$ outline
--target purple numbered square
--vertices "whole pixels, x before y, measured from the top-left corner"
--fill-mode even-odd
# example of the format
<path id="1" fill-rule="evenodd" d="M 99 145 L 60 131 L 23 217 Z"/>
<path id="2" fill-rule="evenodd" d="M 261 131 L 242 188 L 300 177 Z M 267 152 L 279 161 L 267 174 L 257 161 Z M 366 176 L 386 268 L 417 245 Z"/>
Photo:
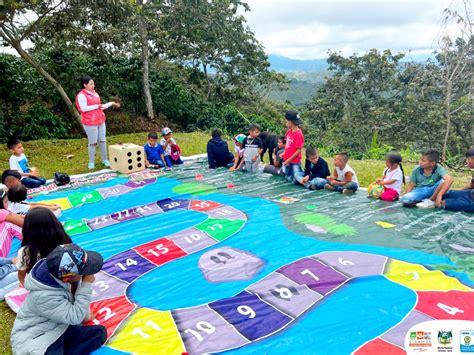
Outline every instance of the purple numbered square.
<path id="1" fill-rule="evenodd" d="M 117 224 L 120 222 L 116 220 L 115 220 L 110 216 L 112 215 L 104 215 L 92 219 L 86 220 L 85 221 L 89 227 L 93 230 L 95 230 L 110 226 L 111 225 Z"/>
<path id="2" fill-rule="evenodd" d="M 100 273 L 95 274 L 95 282 L 91 285 L 92 291 L 92 297 L 91 299 L 93 302 L 123 296 L 125 295 L 128 284 L 113 277 L 102 271 L 98 272 Z"/>
<path id="3" fill-rule="evenodd" d="M 147 185 L 149 185 L 155 183 L 157 179 L 156 178 L 152 178 L 152 179 L 143 180 L 139 181 L 129 181 L 123 185 L 126 186 L 127 186 L 133 189 L 137 188 L 141 188 Z"/>
<path id="4" fill-rule="evenodd" d="M 263 301 L 258 297 L 246 291 L 242 292 L 230 298 L 220 300 L 210 303 L 209 307 L 213 309 L 236 328 L 241 334 L 251 341 L 254 341 L 272 334 L 277 331 L 283 328 L 294 319 L 289 317 Z"/>
<path id="5" fill-rule="evenodd" d="M 134 219 L 139 218 L 142 216 L 136 212 L 134 208 L 130 208 L 125 210 L 124 210 L 111 214 L 111 218 L 117 221 L 122 222 Z"/>
<path id="6" fill-rule="evenodd" d="M 101 196 L 105 199 L 116 196 L 122 195 L 127 193 L 133 189 L 129 187 L 124 185 L 117 185 L 115 186 L 105 188 L 101 188 L 97 189 L 97 190 Z"/>
<path id="7" fill-rule="evenodd" d="M 177 209 L 189 209 L 190 201 L 188 200 L 181 199 L 177 200 L 173 200 L 173 199 L 168 198 L 158 201 L 157 200 L 157 205 L 164 211 L 166 212 Z"/>
<path id="8" fill-rule="evenodd" d="M 135 212 L 142 216 L 146 216 L 155 215 L 161 213 L 163 213 L 163 211 L 155 202 L 137 207 L 134 208 Z"/>
<path id="9" fill-rule="evenodd" d="M 349 278 L 326 265 L 325 265 L 318 261 L 309 258 L 305 258 L 284 266 L 277 271 L 299 284 L 304 284 L 314 291 L 320 294 L 325 295 L 339 287 L 346 282 Z"/>
<path id="10" fill-rule="evenodd" d="M 127 250 L 110 258 L 104 263 L 103 267 L 103 271 L 124 281 L 130 283 L 149 271 L 155 268 L 156 266 L 141 256 L 133 250 Z"/>

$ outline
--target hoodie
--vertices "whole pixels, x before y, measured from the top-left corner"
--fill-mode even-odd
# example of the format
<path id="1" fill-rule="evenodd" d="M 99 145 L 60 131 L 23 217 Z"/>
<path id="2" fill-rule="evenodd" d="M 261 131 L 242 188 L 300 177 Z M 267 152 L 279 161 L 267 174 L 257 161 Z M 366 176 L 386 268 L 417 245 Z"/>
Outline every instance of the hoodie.
<path id="1" fill-rule="evenodd" d="M 227 167 L 227 165 L 233 161 L 233 154 L 229 150 L 227 142 L 223 140 L 219 137 L 220 138 L 213 138 L 208 141 L 207 148 L 208 161 L 210 169 L 214 169 L 220 167 Z"/>
<path id="2" fill-rule="evenodd" d="M 48 348 L 66 331 L 69 325 L 80 325 L 89 314 L 89 307 L 92 293 L 91 284 L 87 282 L 80 283 L 74 297 L 69 288 L 69 284 L 53 277 L 47 270 L 46 259 L 40 259 L 25 279 L 25 287 L 29 292 L 18 313 L 12 329 L 11 342 L 13 354 L 44 354 Z"/>

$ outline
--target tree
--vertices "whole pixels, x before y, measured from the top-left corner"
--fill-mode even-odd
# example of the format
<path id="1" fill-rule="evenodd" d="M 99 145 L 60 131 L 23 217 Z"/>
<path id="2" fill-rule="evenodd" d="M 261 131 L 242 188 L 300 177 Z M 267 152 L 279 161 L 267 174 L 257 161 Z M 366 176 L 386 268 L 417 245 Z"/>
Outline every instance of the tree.
<path id="1" fill-rule="evenodd" d="M 66 105 L 70 113 L 80 121 L 81 117 L 77 111 L 60 83 L 48 72 L 43 67 L 27 50 L 23 48 L 23 43 L 32 38 L 36 31 L 40 30 L 45 24 L 45 19 L 49 16 L 60 16 L 67 11 L 67 1 L 54 0 L 40 1 L 18 1 L 6 0 L 0 10 L 0 35 L 4 42 L 16 51 L 20 56 L 24 60 L 30 65 L 46 80 L 55 88 Z"/>
<path id="2" fill-rule="evenodd" d="M 472 97 L 474 58 L 474 36 L 473 32 L 474 20 L 470 0 L 462 0 L 462 12 L 449 9 L 444 9 L 444 16 L 439 43 L 440 50 L 437 57 L 443 69 L 441 73 L 441 78 L 445 86 L 444 100 L 446 125 L 442 149 L 442 160 L 446 161 L 449 140 L 455 113 L 461 113 L 463 109 L 472 106 Z M 461 99 L 461 103 L 453 108 L 453 101 Z M 459 130 L 459 124 L 455 123 L 459 133 L 463 134 L 462 130 Z M 453 27 L 457 28 L 453 35 L 452 31 Z M 466 84 L 466 78 L 469 78 L 466 85 L 462 88 L 463 84 Z M 461 97 L 465 97 L 464 101 Z"/>

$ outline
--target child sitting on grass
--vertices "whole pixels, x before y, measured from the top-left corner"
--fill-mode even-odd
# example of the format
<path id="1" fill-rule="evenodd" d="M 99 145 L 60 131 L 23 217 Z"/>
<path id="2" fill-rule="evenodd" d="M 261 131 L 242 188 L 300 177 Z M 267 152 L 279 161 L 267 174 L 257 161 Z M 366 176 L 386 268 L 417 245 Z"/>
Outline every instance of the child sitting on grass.
<path id="1" fill-rule="evenodd" d="M 103 325 L 86 326 L 81 324 L 94 318 L 90 311 L 90 307 L 92 291 L 91 285 L 95 280 L 95 274 L 101 270 L 103 263 L 102 255 L 92 251 L 86 251 L 74 244 L 58 245 L 47 257 L 37 262 L 26 279 L 25 287 L 29 292 L 16 317 L 11 334 L 11 345 L 14 354 L 88 354 L 99 348 L 105 342 L 107 334 L 106 329 Z"/>
<path id="2" fill-rule="evenodd" d="M 237 169 L 239 169 L 244 163 L 246 172 L 258 172 L 260 161 L 261 154 L 263 150 L 263 143 L 259 136 L 261 129 L 258 124 L 251 124 L 249 128 L 249 135 L 245 138 L 243 143 L 244 151 L 244 156 L 243 160 L 240 165 Z"/>
<path id="3" fill-rule="evenodd" d="M 304 144 L 304 135 L 299 127 L 302 123 L 299 113 L 296 111 L 290 110 L 285 113 L 286 125 L 288 129 L 285 135 L 286 144 L 283 156 L 283 167 L 284 165 L 286 179 L 291 182 L 295 182 L 296 175 L 301 172 L 301 165 L 302 151 Z"/>
<path id="4" fill-rule="evenodd" d="M 180 157 L 180 149 L 176 143 L 175 139 L 172 136 L 172 130 L 166 126 L 162 131 L 163 138 L 161 139 L 160 144 L 164 152 L 164 156 L 166 165 L 171 168 L 173 165 L 177 165 L 184 164 Z"/>
<path id="5" fill-rule="evenodd" d="M 401 192 L 402 186 L 402 181 L 405 185 L 405 178 L 403 169 L 402 164 L 402 158 L 400 154 L 396 153 L 391 153 L 387 155 L 385 165 L 386 163 L 386 168 L 381 179 L 378 179 L 374 182 L 377 184 L 383 185 L 385 191 L 380 195 L 380 199 L 386 201 L 392 201 L 396 200 L 399 196 Z"/>
<path id="6" fill-rule="evenodd" d="M 447 191 L 453 182 L 452 178 L 448 175 L 446 171 L 442 166 L 438 164 L 439 158 L 439 152 L 434 149 L 429 149 L 423 152 L 419 162 L 419 166 L 414 169 L 411 175 L 409 184 L 406 189 L 406 194 L 400 199 L 404 206 L 408 207 L 431 208 L 435 208 L 435 200 L 438 192 L 442 188 Z"/>
<path id="7" fill-rule="evenodd" d="M 242 166 L 241 162 L 243 162 L 244 151 L 243 144 L 245 139 L 245 135 L 243 134 L 239 134 L 234 137 L 234 160 L 233 166 L 228 170 L 233 171 L 234 171 L 238 169 L 238 168 Z"/>
<path id="8" fill-rule="evenodd" d="M 27 273 L 29 273 L 35 264 L 39 259 L 47 257 L 50 252 L 59 245 L 72 243 L 72 241 L 65 231 L 63 226 L 49 209 L 39 207 L 31 210 L 24 218 L 23 233 L 23 238 L 20 249 L 18 251 L 17 261 L 18 277 L 21 285 L 23 284 Z"/>
<path id="9" fill-rule="evenodd" d="M 285 145 L 286 141 L 284 136 L 279 136 L 278 139 L 277 143 L 277 147 L 273 154 L 273 165 L 267 164 L 264 166 L 264 170 L 262 170 L 266 173 L 269 173 L 275 175 L 280 175 L 284 176 L 285 174 L 283 168 L 283 156 L 285 148 Z"/>
<path id="10" fill-rule="evenodd" d="M 60 217 L 61 211 L 60 206 L 56 204 L 36 203 L 30 203 L 26 202 L 27 196 L 27 188 L 23 185 L 18 185 L 13 187 L 8 190 L 8 210 L 13 213 L 21 215 L 25 215 L 29 212 L 31 208 L 42 207 L 49 209 L 54 213 L 56 217 Z"/>
<path id="11" fill-rule="evenodd" d="M 18 286 L 18 278 L 16 266 L 15 267 L 16 262 L 16 258 L 10 258 L 0 257 L 0 301 L 4 301 L 6 294 L 14 289 Z"/>
<path id="12" fill-rule="evenodd" d="M 222 132 L 218 129 L 214 129 L 212 132 L 212 139 L 209 140 L 207 144 L 207 155 L 208 159 L 209 169 L 215 169 L 221 167 L 231 168 L 234 165 L 233 160 L 234 158 L 232 154 L 229 150 L 227 142 L 221 138 Z"/>
<path id="13" fill-rule="evenodd" d="M 317 148 L 311 147 L 306 148 L 306 155 L 305 168 L 304 172 L 300 172 L 295 176 L 296 181 L 305 187 L 311 190 L 318 190 L 323 189 L 328 182 L 326 179 L 330 174 L 329 168 L 327 162 L 322 158 L 319 155 Z"/>
<path id="14" fill-rule="evenodd" d="M 24 223 L 24 217 L 13 213 L 7 210 L 8 206 L 7 192 L 4 190 L 0 190 L 0 257 L 7 257 L 10 251 L 13 239 L 14 238 L 21 240 L 23 239 L 22 234 L 22 227 Z"/>
<path id="15" fill-rule="evenodd" d="M 146 161 L 145 166 L 151 168 L 163 168 L 165 165 L 164 151 L 162 147 L 158 142 L 158 135 L 154 132 L 150 132 L 147 137 L 148 142 L 144 146 L 146 157 Z"/>
<path id="16" fill-rule="evenodd" d="M 45 179 L 39 176 L 39 171 L 35 168 L 28 168 L 28 160 L 24 153 L 24 149 L 22 145 L 21 141 L 15 138 L 10 138 L 7 144 L 8 148 L 12 154 L 9 160 L 10 168 L 12 170 L 17 170 L 21 176 L 21 180 L 22 184 L 29 188 L 36 188 L 46 183 Z"/>
<path id="17" fill-rule="evenodd" d="M 449 211 L 462 212 L 474 213 L 474 147 L 466 153 L 466 162 L 468 167 L 471 171 L 472 175 L 470 183 L 465 186 L 463 190 L 450 190 L 445 194 L 445 189 L 439 191 L 435 201 L 437 206 Z"/>
<path id="18" fill-rule="evenodd" d="M 347 152 L 342 152 L 335 155 L 334 162 L 335 168 L 333 174 L 327 178 L 329 184 L 323 185 L 326 190 L 341 192 L 346 195 L 350 195 L 354 193 L 358 189 L 359 185 L 357 177 L 355 172 L 348 163 L 349 158 Z"/>
<path id="19" fill-rule="evenodd" d="M 2 174 L 2 184 L 4 184 L 5 185 L 7 189 L 9 189 L 15 186 L 22 185 L 21 182 L 21 177 L 20 173 L 16 170 L 5 170 Z"/>

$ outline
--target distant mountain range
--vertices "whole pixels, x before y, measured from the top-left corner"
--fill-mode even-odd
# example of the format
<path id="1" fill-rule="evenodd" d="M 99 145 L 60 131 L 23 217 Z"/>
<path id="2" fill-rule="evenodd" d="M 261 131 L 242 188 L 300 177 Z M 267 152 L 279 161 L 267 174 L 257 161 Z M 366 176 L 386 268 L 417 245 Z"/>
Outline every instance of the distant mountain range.
<path id="1" fill-rule="evenodd" d="M 279 55 L 269 54 L 269 60 L 271 64 L 271 69 L 275 70 L 275 71 L 284 73 L 291 72 L 316 72 L 323 71 L 327 70 L 328 66 L 326 58 L 306 60 L 293 59 Z M 430 58 L 434 57 L 431 55 L 412 55 L 408 54 L 401 62 L 423 62 Z"/>

